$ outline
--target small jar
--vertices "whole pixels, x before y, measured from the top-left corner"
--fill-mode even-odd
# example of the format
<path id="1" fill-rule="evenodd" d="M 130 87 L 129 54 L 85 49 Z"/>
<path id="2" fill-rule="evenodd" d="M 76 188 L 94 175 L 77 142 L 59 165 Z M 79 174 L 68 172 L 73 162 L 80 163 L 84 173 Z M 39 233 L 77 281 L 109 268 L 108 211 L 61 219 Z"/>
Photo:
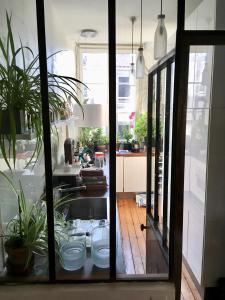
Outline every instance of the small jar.
<path id="1" fill-rule="evenodd" d="M 92 232 L 91 241 L 91 254 L 92 260 L 94 265 L 100 268 L 109 268 L 109 256 L 110 252 L 109 233 L 109 224 L 106 220 L 103 220 L 99 221 L 99 226 L 95 227 Z"/>
<path id="2" fill-rule="evenodd" d="M 104 153 L 102 152 L 95 152 L 95 166 L 98 168 L 103 168 L 104 164 Z"/>

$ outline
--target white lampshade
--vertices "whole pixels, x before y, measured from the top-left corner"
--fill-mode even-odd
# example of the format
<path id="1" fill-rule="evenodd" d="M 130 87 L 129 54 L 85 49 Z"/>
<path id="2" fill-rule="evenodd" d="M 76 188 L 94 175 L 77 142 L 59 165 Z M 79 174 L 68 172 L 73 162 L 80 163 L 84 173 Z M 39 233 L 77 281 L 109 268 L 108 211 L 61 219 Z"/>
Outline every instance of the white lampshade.
<path id="1" fill-rule="evenodd" d="M 158 14 L 158 24 L 155 32 L 154 41 L 154 59 L 156 60 L 160 59 L 166 55 L 167 51 L 167 31 L 165 25 L 165 16 L 164 14 L 160 14 L 159 16 Z"/>
<path id="2" fill-rule="evenodd" d="M 79 127 L 104 127 L 108 126 L 108 107 L 107 105 L 97 104 L 84 104 L 86 105 L 83 105 L 84 114 L 84 118 L 82 112 L 79 106 L 77 105 L 74 106 L 74 114 L 77 119 L 76 122 L 76 126 Z"/>
<path id="3" fill-rule="evenodd" d="M 138 54 L 136 62 L 136 78 L 139 79 L 143 78 L 145 73 L 145 60 L 143 54 L 143 49 L 141 46 L 138 50 Z"/>

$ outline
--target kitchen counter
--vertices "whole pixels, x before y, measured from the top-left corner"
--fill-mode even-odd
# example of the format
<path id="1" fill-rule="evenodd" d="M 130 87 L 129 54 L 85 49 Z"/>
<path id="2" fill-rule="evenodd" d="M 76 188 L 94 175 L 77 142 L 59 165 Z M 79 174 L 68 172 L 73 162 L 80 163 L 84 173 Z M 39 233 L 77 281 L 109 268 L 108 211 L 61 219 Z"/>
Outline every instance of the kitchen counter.
<path id="1" fill-rule="evenodd" d="M 141 157 L 145 156 L 143 157 L 147 156 L 147 152 L 146 151 L 136 152 L 118 152 L 117 150 L 116 155 L 117 157 L 121 157 L 119 156 L 124 157 Z"/>

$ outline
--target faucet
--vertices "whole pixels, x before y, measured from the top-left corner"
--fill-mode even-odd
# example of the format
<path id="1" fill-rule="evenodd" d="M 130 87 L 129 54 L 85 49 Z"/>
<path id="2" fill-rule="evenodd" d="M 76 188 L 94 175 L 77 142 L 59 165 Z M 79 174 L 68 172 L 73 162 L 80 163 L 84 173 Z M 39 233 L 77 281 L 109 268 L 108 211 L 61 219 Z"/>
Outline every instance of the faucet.
<path id="1" fill-rule="evenodd" d="M 86 190 L 86 186 L 84 185 L 80 186 L 74 187 L 65 188 L 61 189 L 63 188 L 59 188 L 58 190 L 60 193 L 71 192 L 78 191 L 82 191 Z"/>

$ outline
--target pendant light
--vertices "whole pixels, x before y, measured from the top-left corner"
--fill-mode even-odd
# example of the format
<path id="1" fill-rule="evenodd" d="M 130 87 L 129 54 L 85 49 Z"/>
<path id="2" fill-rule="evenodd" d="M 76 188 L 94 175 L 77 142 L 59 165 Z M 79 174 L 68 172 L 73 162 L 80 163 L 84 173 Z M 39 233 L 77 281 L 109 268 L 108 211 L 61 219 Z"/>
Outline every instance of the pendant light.
<path id="1" fill-rule="evenodd" d="M 158 16 L 158 24 L 155 32 L 154 41 L 154 59 L 157 60 L 165 56 L 167 52 L 167 31 L 165 25 L 165 14 L 162 14 L 162 0 L 161 1 L 161 10 L 159 15 Z"/>
<path id="2" fill-rule="evenodd" d="M 136 63 L 136 78 L 140 79 L 144 77 L 145 69 L 145 62 L 143 54 L 143 50 L 142 37 L 142 0 L 141 1 L 141 28 L 140 41 L 140 45 L 138 51 L 138 55 Z"/>
<path id="3" fill-rule="evenodd" d="M 130 19 L 132 23 L 132 57 L 131 66 L 131 70 L 130 70 L 132 75 L 134 75 L 135 71 L 135 65 L 133 59 L 133 55 L 134 57 L 133 52 L 133 41 L 134 27 L 134 22 L 136 21 L 136 17 L 134 16 L 133 15 Z"/>

